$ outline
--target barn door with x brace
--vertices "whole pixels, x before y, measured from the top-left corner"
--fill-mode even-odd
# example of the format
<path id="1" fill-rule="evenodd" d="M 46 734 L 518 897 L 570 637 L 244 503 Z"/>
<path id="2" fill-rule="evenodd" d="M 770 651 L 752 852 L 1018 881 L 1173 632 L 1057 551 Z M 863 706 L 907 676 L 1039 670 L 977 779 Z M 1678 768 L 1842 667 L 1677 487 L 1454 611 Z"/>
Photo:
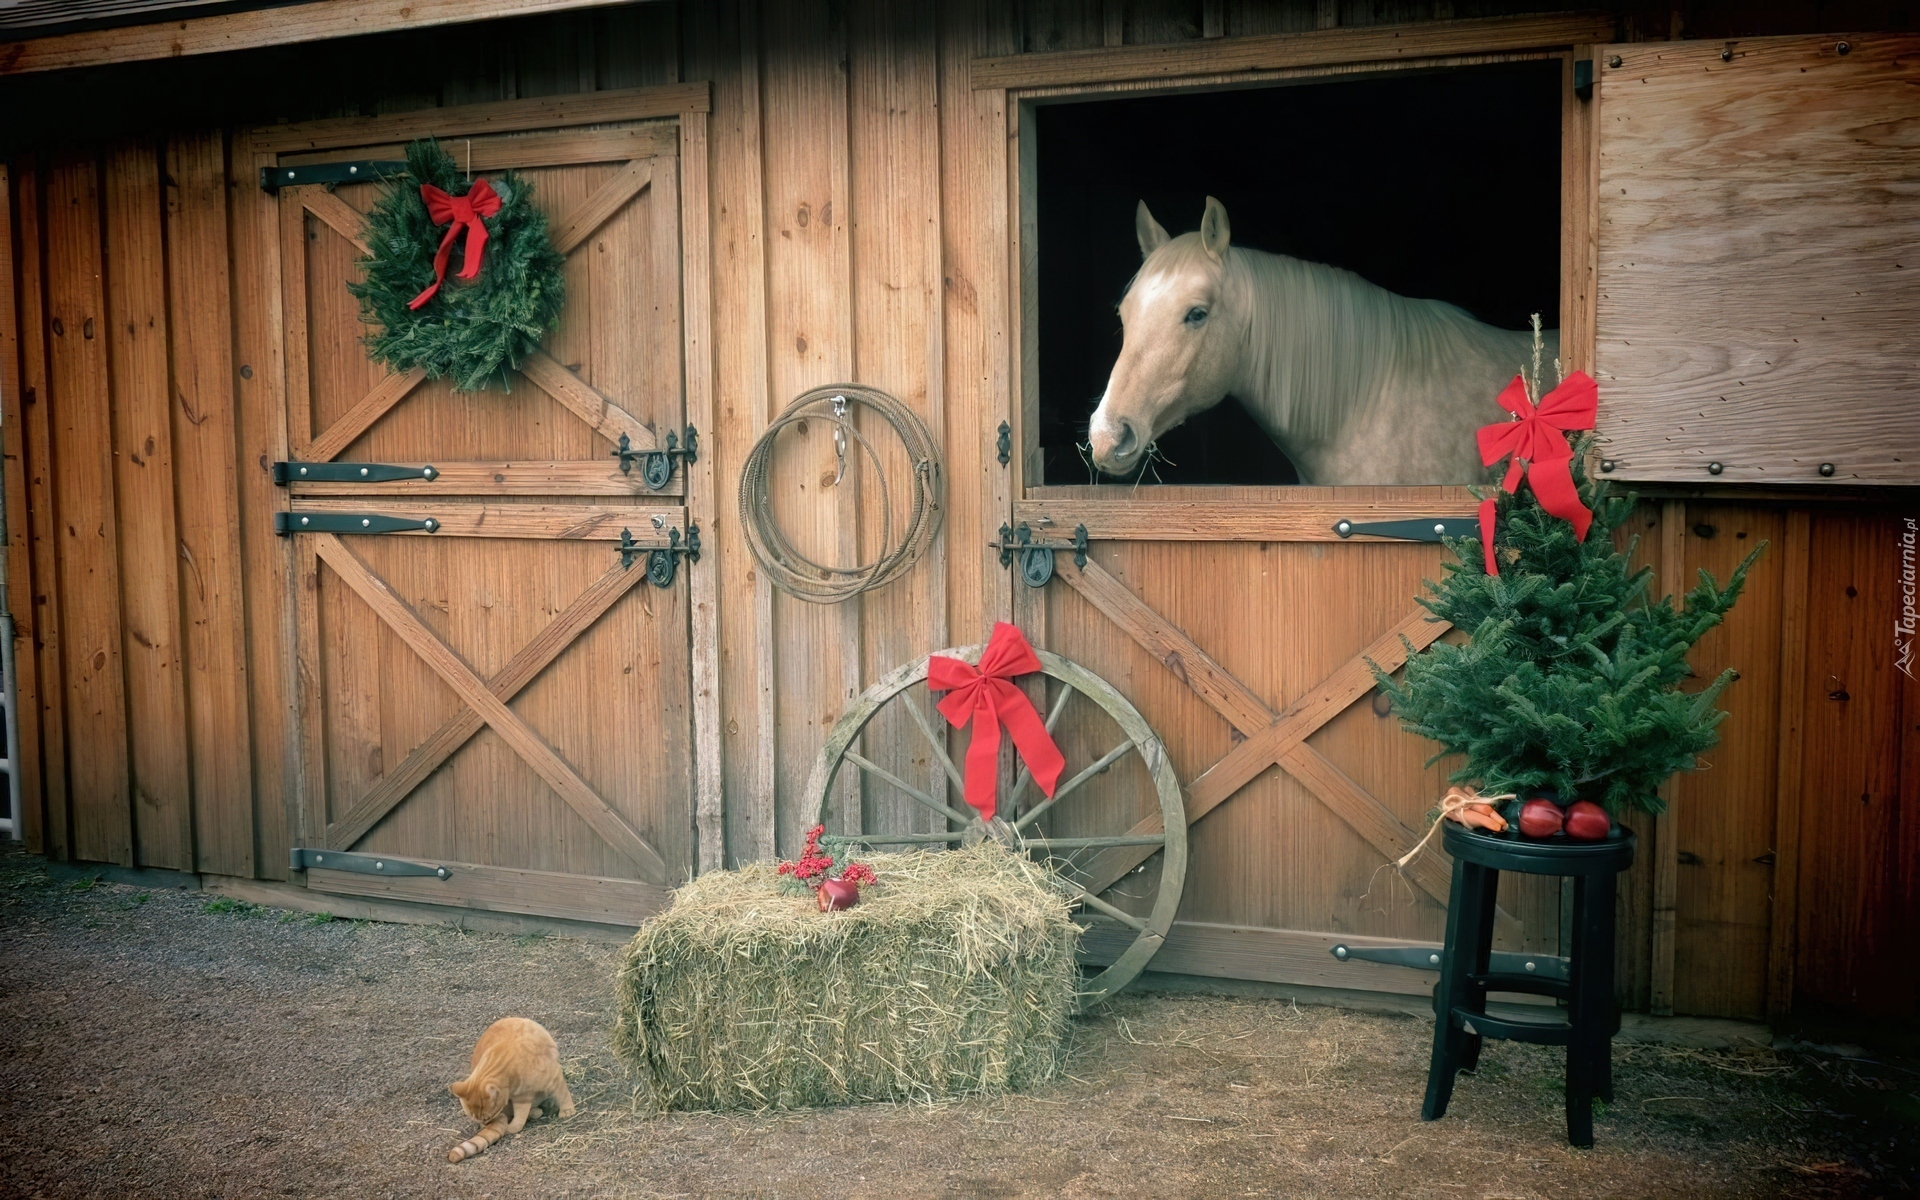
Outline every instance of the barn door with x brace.
<path id="1" fill-rule="evenodd" d="M 1018 619 L 1049 646 L 1120 685 L 1166 743 L 1185 786 L 1191 849 L 1184 906 L 1152 970 L 1424 995 L 1434 983 L 1427 961 L 1441 937 L 1452 868 L 1434 843 L 1397 875 L 1390 865 L 1418 843 L 1444 788 L 1445 767 L 1424 766 L 1433 746 L 1404 733 L 1379 700 L 1369 661 L 1390 672 L 1449 631 L 1414 603 L 1423 579 L 1441 576 L 1440 533 L 1471 534 L 1475 500 L 1465 488 L 1047 488 L 1015 503 L 1011 542 Z M 1495 939 L 1542 971 L 1557 971 L 1558 893 L 1551 885 L 1504 879 Z M 1156 869 L 1151 848 L 1107 850 L 1090 868 L 1111 901 L 1127 905 L 1130 873 Z M 1140 834 L 1159 831 L 1159 818 L 1133 796 L 1138 780 L 1111 780 L 1105 803 L 1134 806 Z M 1097 926 L 1087 945 L 1097 958 L 1104 942 Z"/>
<path id="2" fill-rule="evenodd" d="M 637 923 L 695 866 L 689 585 L 698 565 L 699 529 L 685 502 L 700 440 L 688 417 L 682 316 L 681 125 L 688 119 L 597 121 L 593 128 L 557 128 L 559 111 L 533 102 L 360 122 L 365 139 L 317 153 L 280 155 L 262 181 L 279 193 L 289 458 L 274 469 L 290 500 L 278 521 L 295 549 L 302 812 L 293 865 L 313 889 L 586 920 Z M 511 169 L 532 186 L 566 264 L 566 304 L 559 330 L 510 378 L 511 389 L 462 394 L 415 371 L 392 374 L 366 356 L 356 300 L 346 291 L 365 252 L 363 216 L 387 184 L 374 182 L 421 132 L 434 132 L 475 178 Z M 443 133 L 505 128 L 525 132 L 467 138 Z"/>

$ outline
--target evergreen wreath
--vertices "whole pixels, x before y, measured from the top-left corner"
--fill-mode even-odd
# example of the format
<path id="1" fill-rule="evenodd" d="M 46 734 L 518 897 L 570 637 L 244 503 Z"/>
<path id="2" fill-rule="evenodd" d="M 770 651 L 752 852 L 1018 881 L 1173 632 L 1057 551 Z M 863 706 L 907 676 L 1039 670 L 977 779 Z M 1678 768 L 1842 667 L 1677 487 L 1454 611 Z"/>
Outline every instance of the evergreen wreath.
<path id="1" fill-rule="evenodd" d="M 429 379 L 449 378 L 456 391 L 475 391 L 494 383 L 509 391 L 508 375 L 556 328 L 564 302 L 563 256 L 552 246 L 545 214 L 533 202 L 533 185 L 510 171 L 488 182 L 501 201 L 498 213 L 483 219 L 487 234 L 479 277 L 468 283 L 451 278 L 470 250 L 463 235 L 442 287 L 417 310 L 408 305 L 436 280 L 434 260 L 447 224 L 434 222 L 419 188 L 428 183 L 454 196 L 464 196 L 474 184 L 465 180 L 453 158 L 432 139 L 413 142 L 407 149 L 408 168 L 366 217 L 368 256 L 360 260 L 365 279 L 347 286 L 361 304 L 361 320 L 379 329 L 364 339 L 371 357 L 398 373 L 422 368 Z"/>
<path id="2" fill-rule="evenodd" d="M 1685 658 L 1694 644 L 1732 608 L 1764 541 L 1742 561 L 1722 588 L 1704 568 L 1683 609 L 1670 596 L 1650 603 L 1651 567 L 1628 571 L 1634 539 L 1620 550 L 1611 536 L 1636 508 L 1635 495 L 1616 496 L 1585 471 L 1590 437 L 1576 438 L 1570 471 L 1581 500 L 1594 514 L 1587 538 L 1579 541 L 1570 522 L 1543 510 L 1530 484 L 1517 495 L 1499 494 L 1495 550 L 1502 573 L 1487 575 L 1478 538 L 1445 538 L 1457 561 L 1446 563 L 1443 582 L 1428 581 L 1420 605 L 1471 636 L 1464 645 L 1440 642 L 1408 658 L 1404 682 L 1369 664 L 1406 730 L 1442 746 L 1429 765 L 1448 755 L 1464 755 L 1465 762 L 1447 778 L 1489 793 L 1555 791 L 1563 804 L 1590 799 L 1617 815 L 1628 807 L 1658 814 L 1666 806 L 1656 790 L 1672 773 L 1697 767 L 1696 757 L 1718 742 L 1719 696 L 1739 676 L 1730 668 L 1699 690 L 1680 690 L 1692 673 Z"/>

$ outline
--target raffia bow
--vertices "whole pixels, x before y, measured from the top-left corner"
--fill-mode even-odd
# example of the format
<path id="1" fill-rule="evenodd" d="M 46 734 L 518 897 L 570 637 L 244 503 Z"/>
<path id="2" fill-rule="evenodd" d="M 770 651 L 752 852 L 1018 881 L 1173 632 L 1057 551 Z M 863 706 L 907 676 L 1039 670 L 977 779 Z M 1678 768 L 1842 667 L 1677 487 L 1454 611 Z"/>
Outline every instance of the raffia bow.
<path id="1" fill-rule="evenodd" d="M 1402 869 L 1423 850 L 1445 820 L 1453 820 L 1470 828 L 1483 828 L 1499 833 L 1507 828 L 1506 821 L 1493 806 L 1497 802 L 1514 799 L 1516 794 L 1510 793 L 1481 796 L 1473 786 L 1451 786 L 1442 802 L 1440 812 L 1421 841 L 1394 863 L 1397 869 Z"/>

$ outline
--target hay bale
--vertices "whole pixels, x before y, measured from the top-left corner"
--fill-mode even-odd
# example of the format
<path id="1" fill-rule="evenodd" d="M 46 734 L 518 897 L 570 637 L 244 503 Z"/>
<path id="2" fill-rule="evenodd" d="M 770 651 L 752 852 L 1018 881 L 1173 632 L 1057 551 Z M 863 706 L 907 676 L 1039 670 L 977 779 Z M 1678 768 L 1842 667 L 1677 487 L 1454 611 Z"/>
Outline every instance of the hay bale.
<path id="1" fill-rule="evenodd" d="M 792 1108 L 866 1101 L 931 1098 L 1019 1089 L 1053 1077 L 1060 1066 L 1066 1029 L 1075 1008 L 1077 927 L 1044 869 L 989 842 L 968 850 L 866 856 L 880 879 L 850 911 L 820 913 L 813 898 L 782 894 L 771 863 L 707 875 L 679 889 L 669 910 L 645 924 L 628 947 L 616 976 L 619 1012 L 613 1049 L 641 1079 L 640 1098 L 666 1109 Z"/>

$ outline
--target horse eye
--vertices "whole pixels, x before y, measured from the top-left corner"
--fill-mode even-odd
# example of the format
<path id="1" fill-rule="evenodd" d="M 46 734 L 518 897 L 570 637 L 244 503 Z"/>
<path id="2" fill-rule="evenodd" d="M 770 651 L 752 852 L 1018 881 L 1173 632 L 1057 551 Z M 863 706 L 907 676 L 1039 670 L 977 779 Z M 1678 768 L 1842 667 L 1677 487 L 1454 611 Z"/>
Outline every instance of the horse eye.
<path id="1" fill-rule="evenodd" d="M 1188 310 L 1184 318 L 1186 324 L 1197 325 L 1203 322 L 1207 315 L 1207 310 L 1202 307 L 1195 307 Z"/>

